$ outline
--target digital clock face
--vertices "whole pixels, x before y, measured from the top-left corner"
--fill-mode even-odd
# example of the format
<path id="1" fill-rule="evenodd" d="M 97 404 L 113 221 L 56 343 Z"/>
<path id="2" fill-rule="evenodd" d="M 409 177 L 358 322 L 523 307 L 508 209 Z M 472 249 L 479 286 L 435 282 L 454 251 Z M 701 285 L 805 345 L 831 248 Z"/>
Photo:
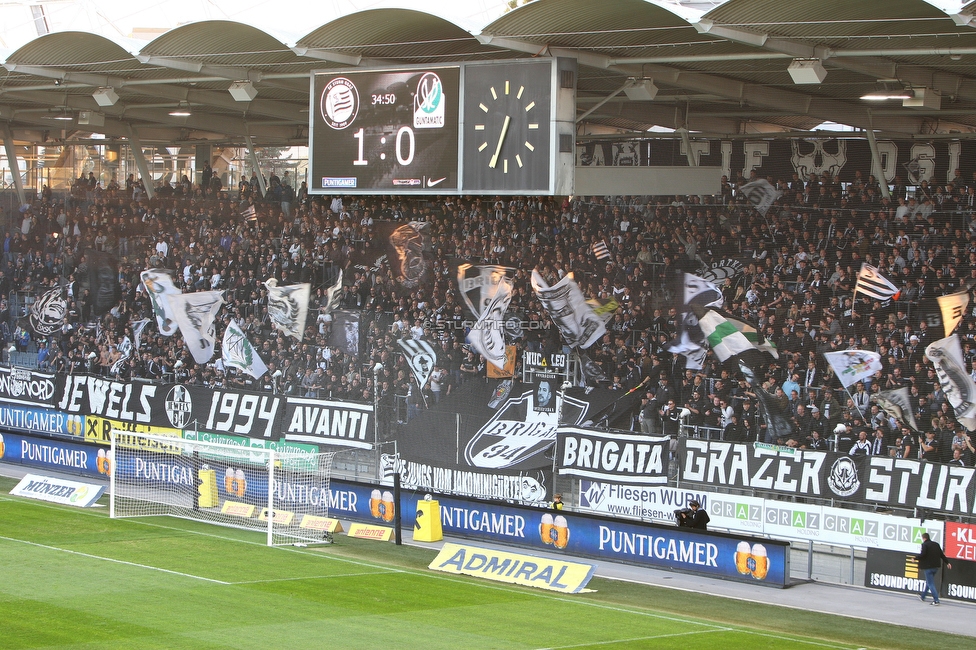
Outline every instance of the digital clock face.
<path id="1" fill-rule="evenodd" d="M 458 191 L 458 105 L 460 78 L 459 66 L 388 71 L 317 72 L 312 75 L 309 183 L 311 193 L 372 193 L 380 191 L 395 193 L 448 193 Z"/>

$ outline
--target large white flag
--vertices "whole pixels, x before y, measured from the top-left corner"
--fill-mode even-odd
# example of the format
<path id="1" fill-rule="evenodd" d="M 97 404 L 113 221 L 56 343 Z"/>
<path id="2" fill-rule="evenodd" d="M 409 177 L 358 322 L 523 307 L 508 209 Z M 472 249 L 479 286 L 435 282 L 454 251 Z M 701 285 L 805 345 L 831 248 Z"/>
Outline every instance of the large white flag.
<path id="1" fill-rule="evenodd" d="M 249 374 L 257 380 L 267 372 L 267 366 L 236 321 L 232 319 L 225 331 L 222 341 L 222 358 L 225 366 L 233 367 Z"/>
<path id="2" fill-rule="evenodd" d="M 533 289 L 543 306 L 558 328 L 566 344 L 572 347 L 589 348 L 607 332 L 602 320 L 587 303 L 571 272 L 564 277 L 556 284 L 550 287 L 539 273 L 533 269 L 531 280 Z"/>
<path id="3" fill-rule="evenodd" d="M 303 337 L 310 298 L 311 288 L 310 283 L 305 283 L 279 287 L 275 278 L 271 278 L 265 282 L 268 292 L 268 314 L 274 327 L 286 334 L 300 341 Z"/>
<path id="4" fill-rule="evenodd" d="M 216 342 L 215 329 L 215 317 L 224 301 L 221 291 L 209 291 L 171 296 L 170 303 L 173 308 L 173 315 L 196 363 L 201 364 L 207 363 L 213 356 Z"/>
<path id="5" fill-rule="evenodd" d="M 499 369 L 504 370 L 506 358 L 506 353 L 504 317 L 512 298 L 513 292 L 513 282 L 509 277 L 502 276 L 491 286 L 491 297 L 481 304 L 482 310 L 477 320 L 467 336 L 467 342 L 490 363 Z M 484 295 L 484 287 L 481 294 Z"/>
<path id="6" fill-rule="evenodd" d="M 683 303 L 685 306 L 694 305 L 705 307 L 722 308 L 724 304 L 724 296 L 721 291 L 713 282 L 692 274 L 683 273 Z"/>
<path id="7" fill-rule="evenodd" d="M 758 180 L 745 184 L 738 188 L 738 194 L 745 197 L 752 204 L 754 208 L 764 216 L 776 200 L 782 193 L 765 179 L 758 179 Z"/>
<path id="8" fill-rule="evenodd" d="M 874 352 L 854 349 L 824 353 L 824 356 L 845 388 L 855 383 L 871 376 L 883 369 L 880 354 Z"/>
<path id="9" fill-rule="evenodd" d="M 175 285 L 170 271 L 163 269 L 151 269 L 141 272 L 141 279 L 152 304 L 157 323 L 158 331 L 165 336 L 173 336 L 179 328 L 175 319 L 172 298 L 181 295 L 181 291 Z"/>
<path id="10" fill-rule="evenodd" d="M 966 370 L 958 336 L 953 335 L 931 343 L 926 349 L 925 354 L 934 364 L 939 381 L 951 406 L 956 420 L 972 432 L 976 427 L 976 384 Z"/>
<path id="11" fill-rule="evenodd" d="M 894 298 L 897 300 L 900 290 L 895 285 L 882 275 L 878 269 L 868 264 L 863 263 L 858 273 L 854 293 L 860 293 L 882 301 Z"/>
<path id="12" fill-rule="evenodd" d="M 950 336 L 962 320 L 969 302 L 969 295 L 968 291 L 964 290 L 959 292 L 947 295 L 938 296 L 937 300 L 940 307 L 946 337 Z"/>

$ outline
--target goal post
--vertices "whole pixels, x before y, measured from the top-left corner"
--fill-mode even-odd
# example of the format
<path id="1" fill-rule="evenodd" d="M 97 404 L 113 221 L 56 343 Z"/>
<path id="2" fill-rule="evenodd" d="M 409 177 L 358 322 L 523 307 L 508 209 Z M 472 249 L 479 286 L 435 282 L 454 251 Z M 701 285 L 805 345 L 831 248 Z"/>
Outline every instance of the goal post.
<path id="1" fill-rule="evenodd" d="M 323 543 L 331 540 L 329 518 L 331 470 L 336 451 L 298 453 L 185 439 L 176 437 L 112 430 L 110 453 L 110 517 L 172 516 L 224 526 L 266 533 L 268 545 Z"/>

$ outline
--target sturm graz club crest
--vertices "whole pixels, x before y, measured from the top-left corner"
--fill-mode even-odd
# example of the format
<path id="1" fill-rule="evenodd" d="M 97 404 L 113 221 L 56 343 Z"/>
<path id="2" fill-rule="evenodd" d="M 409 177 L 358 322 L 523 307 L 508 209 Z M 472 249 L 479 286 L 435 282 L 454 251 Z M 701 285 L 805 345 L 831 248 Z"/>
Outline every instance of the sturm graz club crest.
<path id="1" fill-rule="evenodd" d="M 541 412 L 535 409 L 535 390 L 508 399 L 488 422 L 484 424 L 465 447 L 465 459 L 470 466 L 486 469 L 500 469 L 513 467 L 541 453 L 555 442 L 558 423 L 560 414 L 564 423 L 577 424 L 583 420 L 589 407 L 589 403 L 567 396 L 562 392 L 554 392 L 553 399 L 558 400 L 554 412 Z"/>
<path id="2" fill-rule="evenodd" d="M 848 497 L 856 493 L 860 486 L 860 481 L 858 477 L 858 470 L 857 465 L 854 460 L 847 456 L 843 456 L 836 459 L 832 466 L 827 479 L 828 485 L 835 494 L 841 497 Z"/>
<path id="3" fill-rule="evenodd" d="M 165 402 L 165 412 L 170 422 L 174 428 L 182 428 L 189 424 L 192 414 L 192 399 L 187 388 L 181 385 L 177 385 L 172 388 L 167 395 Z"/>
<path id="4" fill-rule="evenodd" d="M 38 335 L 48 336 L 61 329 L 67 309 L 67 301 L 63 296 L 60 288 L 54 288 L 44 293 L 31 304 L 29 311 L 29 320 L 32 328 Z"/>

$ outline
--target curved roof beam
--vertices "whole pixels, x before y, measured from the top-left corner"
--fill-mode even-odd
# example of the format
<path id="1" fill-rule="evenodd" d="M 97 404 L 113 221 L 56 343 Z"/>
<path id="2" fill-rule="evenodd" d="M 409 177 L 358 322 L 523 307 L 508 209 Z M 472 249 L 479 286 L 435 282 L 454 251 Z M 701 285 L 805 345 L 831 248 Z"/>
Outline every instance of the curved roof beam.
<path id="1" fill-rule="evenodd" d="M 626 75 L 653 79 L 668 85 L 716 95 L 746 103 L 789 111 L 799 115 L 809 115 L 820 119 L 839 122 L 866 129 L 883 129 L 915 134 L 922 123 L 912 116 L 899 117 L 874 118 L 869 109 L 842 101 L 818 97 L 759 84 L 742 82 L 732 79 L 704 73 L 686 71 L 679 68 L 652 64 L 625 66 L 614 65 L 610 57 L 585 51 L 551 47 L 547 45 L 507 37 L 497 38 L 490 34 L 482 34 L 476 37 L 485 44 L 540 56 L 569 56 L 577 58 L 581 64 L 608 70 Z"/>

